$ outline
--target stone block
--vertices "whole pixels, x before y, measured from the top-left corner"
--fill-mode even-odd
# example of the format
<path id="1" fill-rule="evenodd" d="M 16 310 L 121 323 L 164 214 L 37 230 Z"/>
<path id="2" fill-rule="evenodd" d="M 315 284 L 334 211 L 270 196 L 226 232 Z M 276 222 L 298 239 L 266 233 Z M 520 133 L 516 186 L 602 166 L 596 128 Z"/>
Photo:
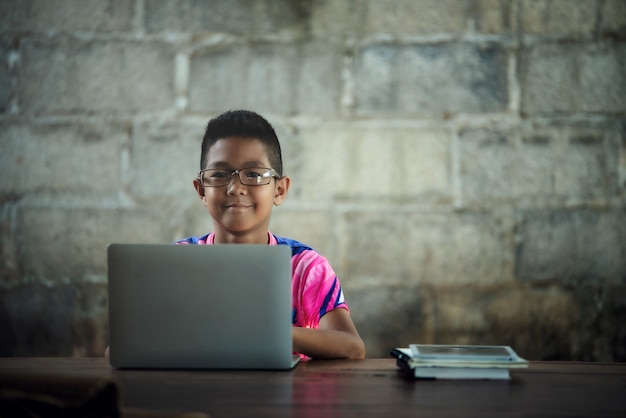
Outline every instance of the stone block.
<path id="1" fill-rule="evenodd" d="M 508 0 L 480 0 L 470 3 L 467 7 L 470 9 L 469 16 L 476 32 L 480 34 L 497 34 L 507 35 L 517 30 L 517 4 Z"/>
<path id="2" fill-rule="evenodd" d="M 7 356 L 102 356 L 107 343 L 107 332 L 108 316 L 106 283 L 87 283 L 82 283 L 48 286 L 38 283 L 25 284 L 14 288 L 0 290 L 0 324 L 0 353 Z"/>
<path id="3" fill-rule="evenodd" d="M 190 66 L 190 84 L 189 101 L 191 110 L 202 112 L 220 113 L 225 109 L 242 108 L 263 109 L 264 114 L 289 114 L 303 112 L 314 114 L 333 114 L 338 108 L 341 91 L 341 74 L 342 58 L 337 52 L 318 43 L 311 43 L 302 45 L 258 42 L 253 44 L 236 44 L 198 51 L 192 56 Z"/>
<path id="4" fill-rule="evenodd" d="M 515 202 L 522 203 L 557 202 L 562 204 L 569 200 L 587 201 L 597 199 L 609 199 L 618 192 L 618 144 L 600 127 L 585 128 L 556 125 L 555 126 L 530 130 L 514 128 L 510 130 L 469 129 L 461 131 L 459 148 L 460 160 L 461 184 L 464 204 L 472 206 L 491 206 L 494 202 L 503 203 Z"/>
<path id="5" fill-rule="evenodd" d="M 521 286 L 519 283 L 511 282 L 492 286 L 473 285 L 465 287 L 462 292 L 457 288 L 436 286 L 430 291 L 433 307 L 433 341 L 445 344 L 480 344 L 511 345 L 521 357 L 533 360 L 543 360 L 570 359 L 575 357 L 576 336 L 581 331 L 577 301 L 570 292 L 555 287 L 534 289 Z"/>
<path id="6" fill-rule="evenodd" d="M 597 18 L 597 3 L 592 1 L 580 0 L 531 0 L 520 2 L 520 28 L 522 33 L 530 35 L 552 36 L 556 35 L 563 36 L 591 38 L 595 29 Z"/>
<path id="7" fill-rule="evenodd" d="M 16 260 L 20 277 L 35 277 L 54 283 L 60 283 L 68 278 L 73 279 L 86 276 L 106 276 L 106 250 L 108 245 L 115 242 L 126 243 L 167 243 L 170 235 L 169 224 L 172 211 L 165 208 L 164 204 L 159 205 L 155 204 L 155 208 L 136 209 L 39 207 L 31 208 L 21 208 L 16 215 L 13 240 Z M 19 281 L 19 276 L 13 280 Z"/>
<path id="8" fill-rule="evenodd" d="M 174 121 L 166 123 L 143 123 L 136 127 L 132 143 L 133 150 L 130 161 L 130 192 L 133 197 L 142 200 L 163 197 L 186 199 L 190 202 L 196 198 L 196 194 L 193 184 L 193 180 L 197 175 L 200 168 L 201 148 L 202 140 L 207 121 Z"/>
<path id="9" fill-rule="evenodd" d="M 49 288 L 41 284 L 21 286 L 8 291 L 3 289 L 0 303 L 7 316 L 3 322 L 9 327 L 3 330 L 5 347 L 1 350 L 13 356 L 30 356 L 35 355 L 66 356 L 71 355 L 71 348 L 73 344 L 72 327 L 72 309 L 76 296 L 75 289 L 70 286 L 62 286 Z"/>
<path id="10" fill-rule="evenodd" d="M 481 0 L 469 2 L 450 0 L 443 1 L 433 0 L 386 0 L 373 2 L 361 1 L 343 1 L 313 2 L 312 7 L 311 30 L 316 37 L 325 38 L 335 38 L 384 34 L 390 34 L 396 36 L 422 36 L 445 35 L 460 36 L 468 30 L 473 30 L 479 33 L 490 34 L 508 33 L 511 29 L 511 22 L 514 13 L 509 0 Z"/>
<path id="11" fill-rule="evenodd" d="M 619 195 L 619 142 L 613 139 L 610 128 L 604 131 L 574 127 L 573 129 L 564 131 L 567 142 L 567 151 L 554 160 L 554 164 L 558 166 L 555 177 L 555 193 L 562 195 L 578 196 L 588 199 L 599 197 L 609 199 Z"/>
<path id="12" fill-rule="evenodd" d="M 121 169 L 120 164 L 121 150 L 128 137 L 126 127 L 120 123 L 94 123 L 54 122 L 28 123 L 27 121 L 7 119 L 0 124 L 0 195 L 21 195 L 31 193 L 115 193 L 121 189 Z"/>
<path id="13" fill-rule="evenodd" d="M 485 303 L 483 286 L 473 284 L 469 285 L 461 292 L 458 287 L 440 286 L 434 284 L 428 295 L 432 298 L 433 312 L 433 340 L 454 343 L 471 344 L 477 336 L 489 333 L 488 326 L 484 310 Z M 492 343 L 487 341 L 483 344 Z"/>
<path id="14" fill-rule="evenodd" d="M 626 45 L 624 44 L 547 43 L 533 46 L 523 50 L 520 57 L 520 74 L 522 94 L 522 111 L 528 115 L 547 113 L 573 112 L 604 113 L 622 112 L 626 111 Z"/>
<path id="15" fill-rule="evenodd" d="M 465 29 L 467 13 L 467 3 L 454 0 L 421 0 L 417 1 L 409 0 L 380 0 L 382 1 L 367 2 L 364 26 L 369 33 L 384 33 L 405 34 L 426 33 L 430 34 L 437 33 L 446 33 L 461 34 Z"/>
<path id="16" fill-rule="evenodd" d="M 93 31 L 104 32 L 127 31 L 131 30 L 135 9 L 134 0 L 5 0 L 0 6 L 0 27 L 18 31 L 35 31 L 39 32 L 62 31 Z"/>
<path id="17" fill-rule="evenodd" d="M 626 3 L 622 0 L 605 0 L 602 5 L 602 17 L 600 23 L 600 28 L 599 28 L 601 37 L 621 39 L 626 39 Z"/>
<path id="18" fill-rule="evenodd" d="M 511 220 L 488 213 L 435 213 L 415 210 L 411 208 L 386 208 L 386 211 L 349 211 L 342 215 L 338 229 L 341 233 L 339 259 L 341 263 L 337 267 L 342 276 L 348 276 L 355 285 L 383 283 L 387 285 L 399 285 L 436 284 L 445 285 L 487 284 L 511 281 L 512 237 L 510 231 Z"/>
<path id="19" fill-rule="evenodd" d="M 174 106 L 174 50 L 167 44 L 158 42 L 114 41 L 84 41 L 68 37 L 26 38 L 21 42 L 17 92 L 19 107 L 28 114 L 83 113 L 104 112 L 124 115 L 128 112 L 165 110 Z"/>
<path id="20" fill-rule="evenodd" d="M 241 45 L 214 50 L 201 51 L 192 56 L 190 66 L 190 86 L 189 98 L 190 110 L 203 112 L 220 113 L 225 109 L 247 108 L 252 109 L 264 109 L 265 113 L 276 113 L 281 114 L 290 113 L 293 106 L 293 98 L 292 91 L 294 62 L 297 56 L 295 50 L 289 45 L 264 44 L 251 46 Z M 248 64 L 254 61 L 254 65 Z"/>
<path id="21" fill-rule="evenodd" d="M 341 282 L 354 323 L 366 345 L 366 356 L 372 358 L 387 358 L 391 349 L 395 347 L 402 347 L 415 342 L 428 342 L 427 337 L 431 330 L 430 326 L 432 321 L 432 307 L 426 293 L 417 285 L 399 286 L 390 284 L 361 287 L 353 287 L 349 279 Z"/>
<path id="22" fill-rule="evenodd" d="M 161 32 L 176 32 L 209 33 L 222 32 L 257 36 L 273 34 L 295 36 L 305 33 L 308 26 L 309 14 L 308 2 L 296 2 L 288 0 L 266 0 L 250 2 L 245 0 L 236 0 L 225 2 L 217 0 L 185 0 L 174 2 L 155 0 L 145 0 L 145 29 L 150 33 Z"/>
<path id="23" fill-rule="evenodd" d="M 352 36 L 367 32 L 367 28 L 364 27 L 367 3 L 363 1 L 327 1 L 323 2 L 313 2 L 311 10 L 311 32 L 317 38 L 335 38 L 340 39 L 347 36 Z"/>
<path id="24" fill-rule="evenodd" d="M 530 360 L 565 360 L 575 358 L 581 354 L 577 352 L 578 340 L 582 329 L 580 308 L 575 298 L 571 292 L 557 287 L 535 288 L 518 287 L 504 290 L 494 294 L 489 302 L 483 306 L 485 319 L 492 334 L 498 335 L 500 339 L 513 347 L 521 356 Z"/>
<path id="25" fill-rule="evenodd" d="M 507 54 L 501 45 L 493 44 L 450 43 L 433 45 L 404 45 L 382 44 L 368 46 L 357 52 L 354 69 L 355 77 L 355 108 L 358 115 L 385 114 L 393 114 L 448 115 L 460 112 L 467 113 L 497 112 L 506 110 L 508 99 Z"/>
<path id="26" fill-rule="evenodd" d="M 624 330 L 626 291 L 623 285 L 612 285 L 583 281 L 572 287 L 548 286 L 510 288 L 495 294 L 485 308 L 485 316 L 493 333 L 499 335 L 525 357 L 532 360 L 555 360 L 612 361 L 616 358 L 623 358 L 625 351 L 626 334 Z"/>
<path id="27" fill-rule="evenodd" d="M 297 45 L 298 55 L 293 70 L 296 74 L 291 94 L 295 94 L 293 112 L 298 114 L 335 116 L 339 111 L 339 106 L 343 87 L 341 77 L 343 66 L 343 60 L 342 51 L 339 46 L 321 42 L 309 42 Z M 259 86 L 257 93 L 261 93 L 263 88 Z"/>
<path id="28" fill-rule="evenodd" d="M 605 210 L 579 209 L 568 210 L 529 209 L 519 211 L 520 222 L 517 228 L 516 266 L 515 273 L 519 279 L 536 282 L 555 281 L 566 285 L 575 280 L 586 280 L 591 282 L 608 284 L 621 281 L 626 277 L 626 213 L 625 209 Z"/>
<path id="29" fill-rule="evenodd" d="M 317 127 L 303 127 L 300 132 L 303 158 L 294 170 L 294 188 L 299 200 L 316 202 L 331 201 L 337 199 L 382 199 L 398 201 L 417 200 L 433 204 L 449 203 L 451 199 L 450 158 L 450 137 L 446 130 L 438 127 L 395 127 L 384 125 L 358 126 L 336 123 Z"/>

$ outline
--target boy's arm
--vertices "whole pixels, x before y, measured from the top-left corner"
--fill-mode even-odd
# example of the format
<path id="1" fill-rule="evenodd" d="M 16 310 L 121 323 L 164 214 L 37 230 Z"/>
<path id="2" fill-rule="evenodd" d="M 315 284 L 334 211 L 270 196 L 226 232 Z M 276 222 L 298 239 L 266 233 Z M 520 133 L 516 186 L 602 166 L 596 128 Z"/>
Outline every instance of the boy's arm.
<path id="1" fill-rule="evenodd" d="M 313 358 L 336 358 L 363 359 L 365 356 L 365 346 L 347 310 L 341 308 L 337 308 L 326 313 L 319 321 L 319 329 L 313 329 L 297 327 L 293 327 L 293 350 Z"/>

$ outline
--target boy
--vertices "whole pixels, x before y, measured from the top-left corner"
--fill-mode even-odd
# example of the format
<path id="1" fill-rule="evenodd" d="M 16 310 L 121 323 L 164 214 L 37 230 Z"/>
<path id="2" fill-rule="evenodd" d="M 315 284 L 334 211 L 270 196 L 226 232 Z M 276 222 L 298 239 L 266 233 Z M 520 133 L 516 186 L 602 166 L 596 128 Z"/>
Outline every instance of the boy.
<path id="1" fill-rule="evenodd" d="M 199 173 L 193 184 L 197 193 L 213 219 L 214 231 L 202 237 L 190 237 L 177 244 L 201 244 L 248 243 L 276 245 L 288 245 L 292 248 L 293 347 L 294 351 L 313 358 L 365 358 L 365 346 L 351 318 L 338 280 L 328 261 L 312 249 L 297 241 L 273 235 L 268 229 L 272 207 L 280 205 L 286 196 L 290 185 L 290 178 L 282 174 L 282 161 L 280 145 L 274 130 L 267 120 L 254 112 L 239 110 L 227 112 L 211 120 L 208 124 L 203 138 Z"/>

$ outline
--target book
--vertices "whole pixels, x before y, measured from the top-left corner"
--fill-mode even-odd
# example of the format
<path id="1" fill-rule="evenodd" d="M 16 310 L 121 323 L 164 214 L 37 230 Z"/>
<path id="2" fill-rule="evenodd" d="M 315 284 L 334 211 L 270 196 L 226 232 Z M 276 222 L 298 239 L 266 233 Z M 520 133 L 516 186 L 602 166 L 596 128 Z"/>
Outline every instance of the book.
<path id="1" fill-rule="evenodd" d="M 416 378 L 433 379 L 510 379 L 510 368 L 528 368 L 528 361 L 520 357 L 508 346 L 445 345 L 429 345 L 413 344 L 406 348 L 393 348 L 390 354 L 396 358 L 398 367 Z"/>
<path id="2" fill-rule="evenodd" d="M 446 379 L 479 380 L 510 380 L 510 373 L 508 368 L 496 368 L 484 367 L 480 368 L 464 367 L 451 367 L 429 366 L 409 368 L 398 360 L 398 364 L 403 372 L 409 376 L 418 379 Z"/>

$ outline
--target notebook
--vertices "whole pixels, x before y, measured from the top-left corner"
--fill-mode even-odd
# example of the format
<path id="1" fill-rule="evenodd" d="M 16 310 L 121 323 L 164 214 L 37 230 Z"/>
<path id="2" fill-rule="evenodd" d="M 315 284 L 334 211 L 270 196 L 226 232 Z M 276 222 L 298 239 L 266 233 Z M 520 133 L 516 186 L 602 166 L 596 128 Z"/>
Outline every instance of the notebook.
<path id="1" fill-rule="evenodd" d="M 116 368 L 202 369 L 291 369 L 300 358 L 292 353 L 291 294 L 291 249 L 287 246 L 252 245 L 245 244 L 215 245 L 112 244 L 108 248 L 108 285 L 110 364 Z"/>

